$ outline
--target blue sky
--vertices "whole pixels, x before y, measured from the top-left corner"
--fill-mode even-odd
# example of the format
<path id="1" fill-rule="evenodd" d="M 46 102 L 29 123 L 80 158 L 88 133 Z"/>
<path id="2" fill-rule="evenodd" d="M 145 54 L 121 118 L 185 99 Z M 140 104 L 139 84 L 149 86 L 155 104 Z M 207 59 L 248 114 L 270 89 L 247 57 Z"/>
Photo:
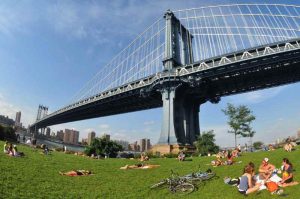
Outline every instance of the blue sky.
<path id="1" fill-rule="evenodd" d="M 15 112 L 22 110 L 22 122 L 26 125 L 35 120 L 38 104 L 49 106 L 50 111 L 54 111 L 68 103 L 72 97 L 89 79 L 141 32 L 158 18 L 168 9 L 174 10 L 216 4 L 263 2 L 261 1 L 208 1 L 191 0 L 187 1 L 172 0 L 166 1 L 152 0 L 146 1 L 136 0 L 126 1 L 120 0 L 104 1 L 36 1 L 2 0 L 0 6 L 0 113 L 15 119 Z M 295 135 L 300 126 L 300 91 L 300 83 L 286 86 L 223 98 L 219 104 L 206 103 L 201 106 L 200 121 L 201 130 L 215 129 L 217 143 L 222 146 L 233 145 L 234 141 L 233 136 L 228 136 L 226 118 L 221 111 L 228 102 L 248 105 L 253 111 L 257 118 L 254 124 L 254 128 L 257 132 L 254 139 L 266 142 L 271 142 L 289 135 Z M 157 141 L 160 133 L 162 112 L 160 108 L 150 110 L 58 125 L 51 127 L 55 130 L 66 128 L 74 128 L 80 131 L 80 137 L 85 137 L 90 130 L 95 130 L 97 134 L 110 133 L 114 139 L 124 139 L 132 141 L 145 137 L 150 138 L 153 144 Z M 272 3 L 285 3 L 285 1 L 272 0 Z M 298 1 L 289 1 L 289 4 L 300 4 Z M 244 144 L 247 140 L 239 139 L 240 144 Z"/>

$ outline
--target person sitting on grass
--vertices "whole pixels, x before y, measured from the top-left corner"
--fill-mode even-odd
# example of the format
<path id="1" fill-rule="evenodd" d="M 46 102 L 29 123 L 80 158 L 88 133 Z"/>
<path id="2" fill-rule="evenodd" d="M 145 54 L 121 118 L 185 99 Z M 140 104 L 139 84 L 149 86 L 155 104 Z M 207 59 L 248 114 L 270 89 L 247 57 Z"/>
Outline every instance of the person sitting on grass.
<path id="1" fill-rule="evenodd" d="M 18 150 L 16 146 L 17 145 L 13 145 L 13 150 L 12 148 L 13 154 L 13 156 L 18 157 L 24 156 L 24 153 L 22 152 L 18 152 Z"/>
<path id="2" fill-rule="evenodd" d="M 226 165 L 232 165 L 233 163 L 233 155 L 232 155 L 229 153 L 228 152 L 227 158 Z"/>
<path id="3" fill-rule="evenodd" d="M 259 169 L 259 173 L 260 179 L 264 180 L 268 180 L 271 176 L 275 168 L 275 166 L 269 163 L 269 159 L 268 158 L 264 158 L 261 165 L 260 165 Z"/>
<path id="4" fill-rule="evenodd" d="M 240 181 L 238 188 L 239 193 L 246 195 L 247 195 L 254 192 L 259 190 L 259 188 L 261 185 L 260 183 L 254 184 L 252 180 L 255 173 L 254 170 L 253 166 L 249 164 L 247 164 L 244 169 L 243 171 L 243 175 L 241 176 Z"/>
<path id="5" fill-rule="evenodd" d="M 288 152 L 291 152 L 293 148 L 292 144 L 290 143 L 288 143 L 284 145 L 284 150 Z"/>
<path id="6" fill-rule="evenodd" d="M 233 157 L 234 158 L 239 156 L 239 151 L 236 147 L 231 153 L 231 154 Z"/>
<path id="7" fill-rule="evenodd" d="M 75 176 L 85 176 L 93 174 L 90 172 L 92 171 L 86 170 L 74 170 L 66 172 L 62 173 L 64 172 L 59 172 L 60 175 Z"/>
<path id="8" fill-rule="evenodd" d="M 178 160 L 180 161 L 184 161 L 185 159 L 185 155 L 183 151 L 180 151 L 178 155 Z"/>
<path id="9" fill-rule="evenodd" d="M 9 142 L 7 149 L 8 153 L 6 153 L 10 156 L 14 156 L 13 147 L 14 146 L 10 143 Z"/>
<path id="10" fill-rule="evenodd" d="M 283 162 L 282 165 L 283 163 L 282 176 L 282 180 L 277 184 L 282 187 L 293 186 L 299 184 L 298 182 L 294 181 L 293 180 L 293 168 L 292 164 L 287 158 L 283 158 Z"/>
<path id="11" fill-rule="evenodd" d="M 140 160 L 141 162 L 146 161 L 150 160 L 148 159 L 150 158 L 146 155 L 144 154 L 146 153 L 141 153 L 141 156 Z"/>
<path id="12" fill-rule="evenodd" d="M 6 141 L 4 145 L 4 153 L 7 154 L 9 153 L 8 149 L 9 145 L 10 144 Z"/>

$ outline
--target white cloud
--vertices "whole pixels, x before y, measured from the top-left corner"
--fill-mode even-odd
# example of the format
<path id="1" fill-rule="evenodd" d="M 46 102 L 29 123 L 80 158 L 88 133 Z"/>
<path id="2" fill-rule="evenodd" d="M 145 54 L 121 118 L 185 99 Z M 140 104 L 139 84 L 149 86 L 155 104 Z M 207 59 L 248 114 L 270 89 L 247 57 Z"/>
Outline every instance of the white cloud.
<path id="1" fill-rule="evenodd" d="M 254 91 L 248 92 L 248 93 L 231 96 L 229 97 L 229 101 L 231 101 L 234 103 L 246 103 L 253 104 L 260 103 L 276 96 L 287 87 L 285 86 L 281 86 L 283 87 L 279 87 L 267 89 Z"/>
<path id="2" fill-rule="evenodd" d="M 110 129 L 110 126 L 107 124 L 100 124 L 99 127 L 101 130 L 106 129 Z"/>

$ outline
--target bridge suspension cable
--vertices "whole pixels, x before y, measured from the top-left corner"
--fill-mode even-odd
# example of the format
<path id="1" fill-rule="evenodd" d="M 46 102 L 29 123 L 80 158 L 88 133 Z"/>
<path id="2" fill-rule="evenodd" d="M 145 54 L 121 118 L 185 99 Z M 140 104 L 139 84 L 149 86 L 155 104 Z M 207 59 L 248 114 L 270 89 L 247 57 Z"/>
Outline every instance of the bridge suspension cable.
<path id="1" fill-rule="evenodd" d="M 250 48 L 300 37 L 300 8 L 299 6 L 279 4 L 234 4 L 232 5 L 228 5 L 212 6 L 182 10 L 179 10 L 174 12 L 182 25 L 186 27 L 193 36 L 193 54 L 195 62 L 206 59 Z"/>
<path id="2" fill-rule="evenodd" d="M 300 6 L 277 4 L 233 4 L 231 5 L 226 5 L 202 7 L 175 11 L 174 14 L 179 20 L 181 24 L 180 28 L 185 27 L 188 31 L 179 30 L 179 34 L 192 34 L 193 58 L 195 62 L 243 50 L 250 48 L 300 37 Z M 118 54 L 106 65 L 75 95 L 71 101 L 73 103 L 113 88 L 118 87 L 127 83 L 138 80 L 162 71 L 163 67 L 162 61 L 164 57 L 165 45 L 165 31 L 166 27 L 165 20 L 161 18 L 151 25 L 123 50 Z M 181 45 L 183 45 L 183 41 L 180 41 Z M 179 39 L 185 38 L 181 36 Z"/>
<path id="3" fill-rule="evenodd" d="M 159 19 L 154 23 L 150 26 L 143 32 L 132 42 L 123 50 L 118 54 L 106 65 L 75 95 L 71 101 L 74 102 L 81 100 L 99 93 L 106 90 L 146 77 L 156 73 L 162 71 L 163 66 L 162 62 L 164 51 L 164 38 L 165 22 L 163 19 Z"/>

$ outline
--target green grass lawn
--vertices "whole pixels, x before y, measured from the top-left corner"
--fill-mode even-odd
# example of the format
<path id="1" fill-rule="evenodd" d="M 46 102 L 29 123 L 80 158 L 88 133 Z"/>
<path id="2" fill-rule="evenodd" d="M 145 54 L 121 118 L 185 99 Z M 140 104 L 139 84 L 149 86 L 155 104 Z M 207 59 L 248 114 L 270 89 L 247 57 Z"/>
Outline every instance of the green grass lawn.
<path id="1" fill-rule="evenodd" d="M 137 160 L 114 159 L 96 160 L 58 152 L 52 152 L 52 154 L 47 156 L 43 155 L 38 151 L 29 147 L 19 145 L 18 149 L 27 155 L 22 158 L 18 158 L 10 157 L 2 153 L 0 155 L 0 198 L 60 198 L 167 198 L 181 198 L 183 197 L 171 193 L 166 189 L 160 189 L 154 190 L 148 189 L 151 185 L 170 175 L 170 168 L 182 175 L 190 173 L 198 168 L 199 164 L 203 170 L 210 168 L 206 165 L 214 158 L 210 157 L 194 157 L 191 161 L 179 162 L 175 159 L 152 159 L 148 163 L 157 164 L 161 164 L 160 168 L 145 170 L 120 170 L 119 168 L 127 164 L 136 164 Z M 243 163 L 230 166 L 223 166 L 211 169 L 216 172 L 219 178 L 200 185 L 198 190 L 188 195 L 185 195 L 184 198 L 230 199 L 235 198 L 246 198 L 237 192 L 237 188 L 224 184 L 223 179 L 225 176 L 236 177 L 240 176 L 243 168 L 249 161 L 253 161 L 257 168 L 263 157 L 269 157 L 271 163 L 274 163 L 278 168 L 281 164 L 282 157 L 287 157 L 294 164 L 295 172 L 295 180 L 300 181 L 300 151 L 299 149 L 290 153 L 285 152 L 281 149 L 270 152 L 266 152 L 244 153 L 242 157 L 237 159 Z M 91 176 L 75 177 L 62 176 L 58 174 L 59 171 L 67 171 L 73 169 L 85 169 L 90 170 L 95 174 Z M 289 198 L 300 199 L 300 185 L 292 187 L 284 188 L 285 198 Z M 283 196 L 271 195 L 268 191 L 264 190 L 247 197 L 248 198 L 280 198 Z M 0 141 L 2 147 L 4 143 Z"/>

